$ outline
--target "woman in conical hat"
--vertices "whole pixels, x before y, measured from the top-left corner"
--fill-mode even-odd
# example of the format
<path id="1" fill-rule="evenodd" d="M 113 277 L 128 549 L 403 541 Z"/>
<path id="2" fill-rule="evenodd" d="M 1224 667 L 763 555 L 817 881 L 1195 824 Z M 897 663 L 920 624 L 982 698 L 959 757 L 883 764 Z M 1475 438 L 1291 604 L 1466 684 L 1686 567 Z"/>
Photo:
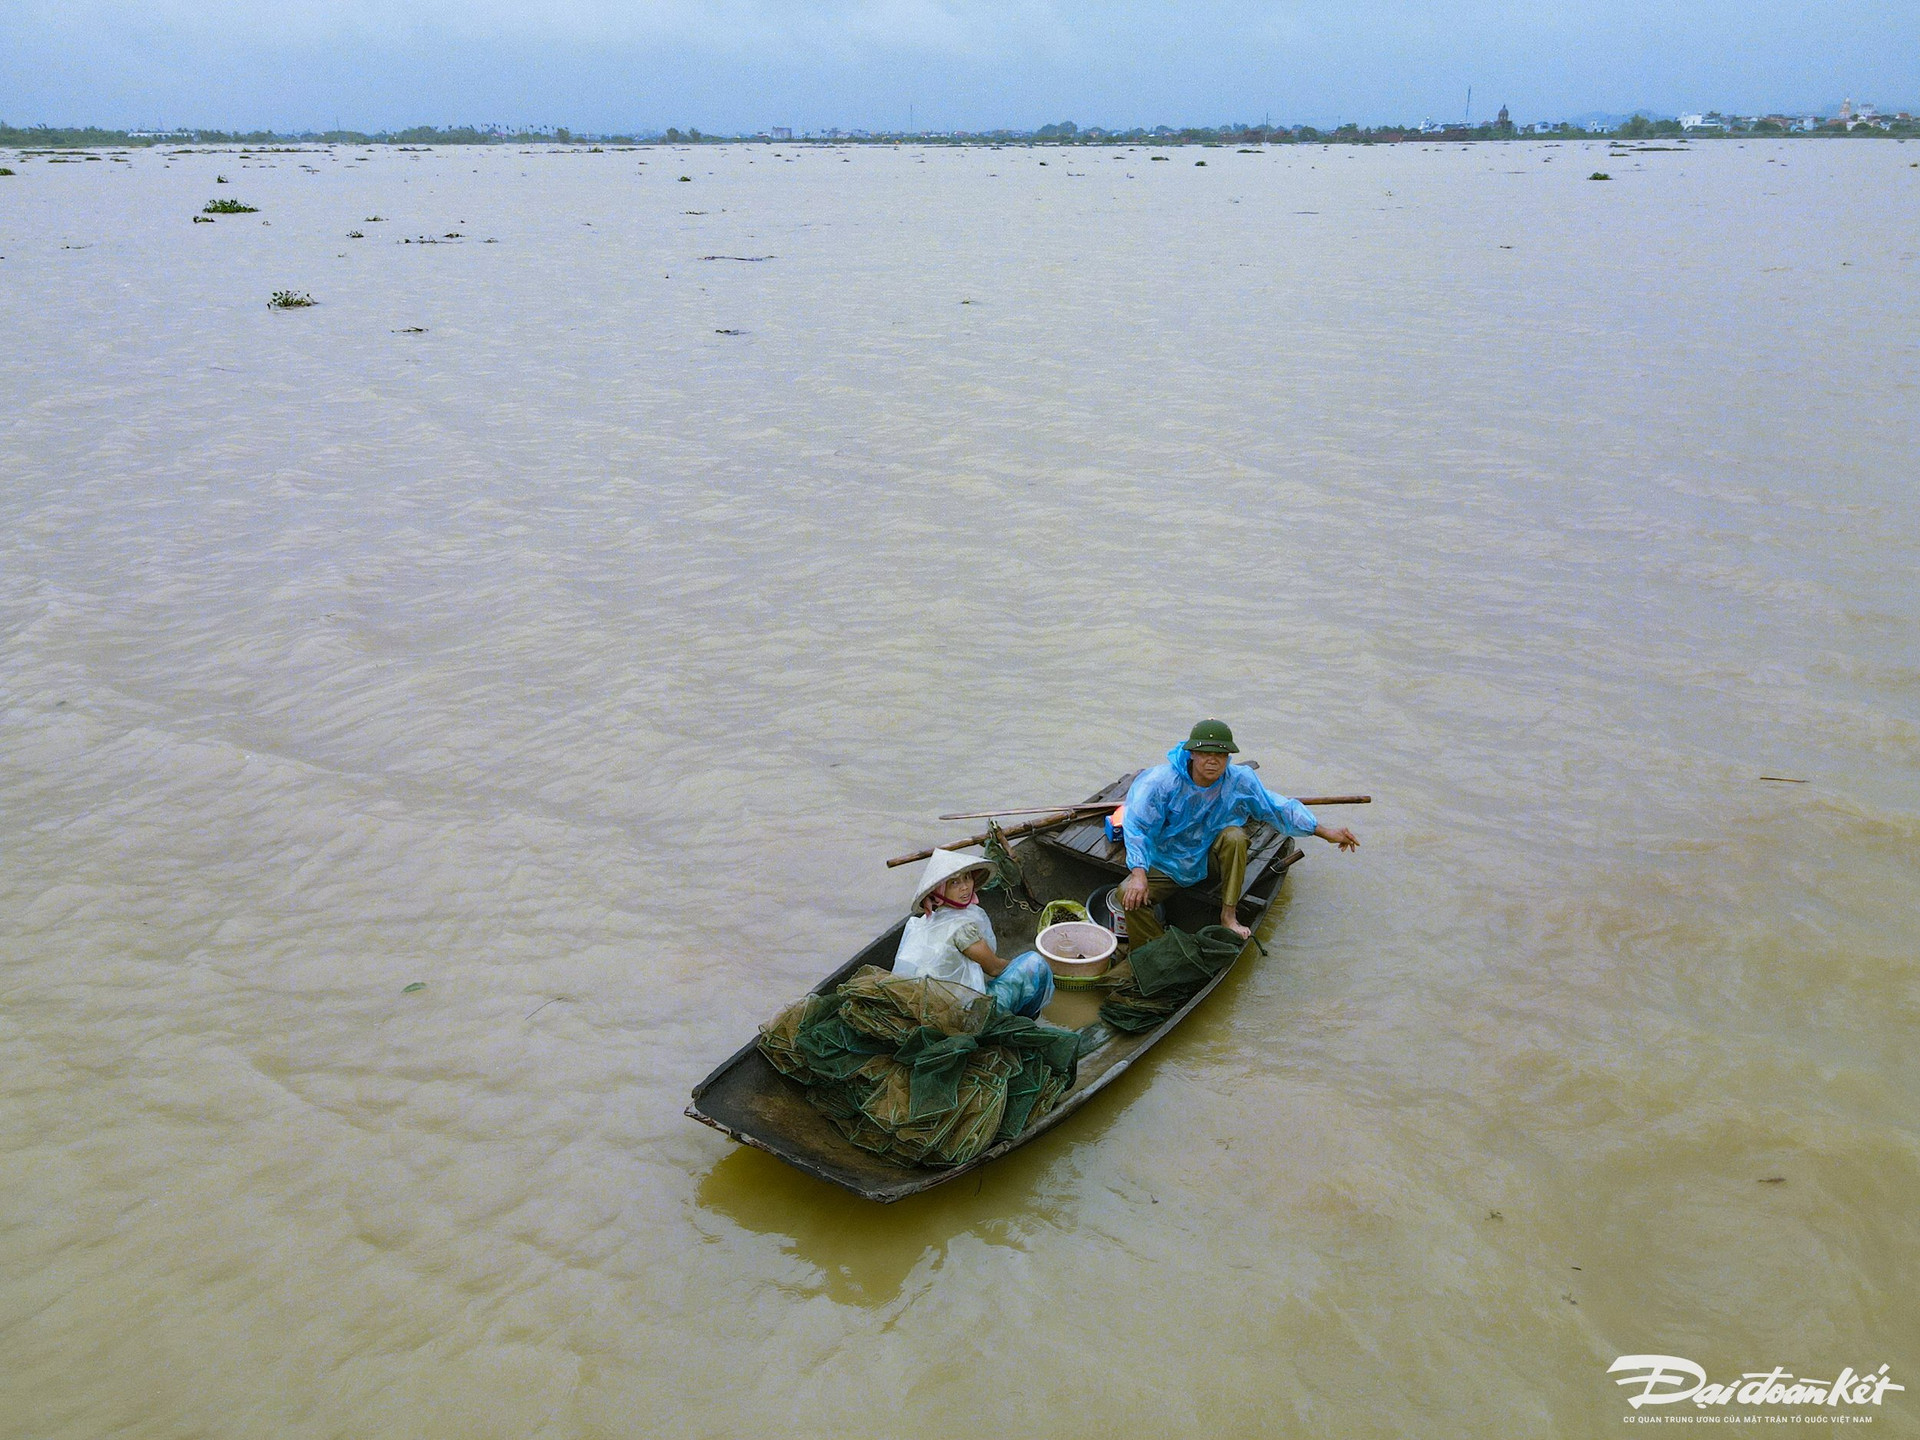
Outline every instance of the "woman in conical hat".
<path id="1" fill-rule="evenodd" d="M 992 874 L 992 864 L 983 857 L 935 849 L 923 870 L 892 972 L 904 978 L 928 977 L 958 984 L 993 997 L 1003 1010 L 1036 1018 L 1055 990 L 1051 971 L 1039 955 L 1031 950 L 1009 960 L 1000 959 L 991 921 L 976 899 L 979 884 Z"/>

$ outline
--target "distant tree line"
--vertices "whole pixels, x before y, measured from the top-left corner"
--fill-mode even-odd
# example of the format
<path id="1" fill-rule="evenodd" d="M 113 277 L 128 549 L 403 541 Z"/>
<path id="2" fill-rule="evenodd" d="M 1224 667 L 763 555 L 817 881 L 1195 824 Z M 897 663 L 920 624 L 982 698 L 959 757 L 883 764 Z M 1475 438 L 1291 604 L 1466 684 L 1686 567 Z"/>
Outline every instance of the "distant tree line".
<path id="1" fill-rule="evenodd" d="M 89 127 L 16 127 L 0 122 L 0 146 L 18 149 L 112 146 L 131 147 L 176 144 L 232 144 L 262 146 L 284 144 L 485 145 L 544 143 L 586 143 L 590 137 L 577 136 L 567 127 L 531 130 L 498 130 L 464 126 L 445 127 L 419 126 L 376 133 L 342 129 L 298 132 L 237 131 L 191 128 L 160 131 L 128 131 Z M 590 136 L 592 143 L 634 143 L 636 137 L 616 135 Z"/>
<path id="2" fill-rule="evenodd" d="M 781 139 L 778 143 L 914 143 L 928 145 L 1260 145 L 1294 143 L 1381 144 L 1423 140 L 1492 141 L 1520 138 L 1647 138 L 1681 136 L 1707 139 L 1719 135 L 1786 135 L 1875 137 L 1920 135 L 1920 120 L 1882 117 L 1849 130 L 1841 121 L 1829 121 L 1812 131 L 1795 130 L 1779 119 L 1725 119 L 1713 128 L 1684 131 L 1680 121 L 1637 115 L 1613 129 L 1590 130 L 1565 123 L 1546 130 L 1503 122 L 1439 126 L 1363 126 L 1351 122 L 1332 129 L 1230 123 L 1215 127 L 1083 128 L 1068 119 L 1027 131 L 1007 129 L 973 132 L 830 132 Z M 12 127 L 0 121 L 0 146 L 19 150 L 166 145 L 170 144 L 267 146 L 292 144 L 417 145 L 641 144 L 663 141 L 670 144 L 770 142 L 768 134 L 711 135 L 694 128 L 647 134 L 578 134 L 565 127 L 517 130 L 421 126 L 372 133 L 342 129 L 298 132 L 209 130 L 128 131 L 94 127 Z"/>

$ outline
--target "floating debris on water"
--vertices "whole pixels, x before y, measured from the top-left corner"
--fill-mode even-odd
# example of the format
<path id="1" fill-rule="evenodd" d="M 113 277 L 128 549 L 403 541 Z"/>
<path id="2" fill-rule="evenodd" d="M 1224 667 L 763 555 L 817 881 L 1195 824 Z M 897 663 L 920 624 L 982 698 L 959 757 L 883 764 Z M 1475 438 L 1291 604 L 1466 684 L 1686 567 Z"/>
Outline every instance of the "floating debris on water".
<path id="1" fill-rule="evenodd" d="M 777 257 L 773 255 L 753 256 L 721 255 L 716 254 L 698 257 L 703 261 L 735 261 L 743 263 L 760 263 Z"/>
<path id="2" fill-rule="evenodd" d="M 427 988 L 427 982 L 413 982 L 403 987 L 401 994 L 412 994 L 425 990 Z"/>
<path id="3" fill-rule="evenodd" d="M 743 330 L 730 328 L 724 329 L 716 329 L 715 333 L 719 335 L 730 336 L 740 336 L 748 333 Z"/>
<path id="4" fill-rule="evenodd" d="M 229 199 L 218 199 L 209 201 L 203 209 L 203 214 L 231 214 L 258 213 L 258 208 L 237 200 Z"/>
<path id="5" fill-rule="evenodd" d="M 288 290 L 279 290 L 274 292 L 268 303 L 269 308 L 287 309 L 312 307 L 318 303 L 307 293 Z"/>
<path id="6" fill-rule="evenodd" d="M 422 334 L 427 333 L 426 327 L 412 326 L 395 330 L 393 333 L 400 334 Z"/>

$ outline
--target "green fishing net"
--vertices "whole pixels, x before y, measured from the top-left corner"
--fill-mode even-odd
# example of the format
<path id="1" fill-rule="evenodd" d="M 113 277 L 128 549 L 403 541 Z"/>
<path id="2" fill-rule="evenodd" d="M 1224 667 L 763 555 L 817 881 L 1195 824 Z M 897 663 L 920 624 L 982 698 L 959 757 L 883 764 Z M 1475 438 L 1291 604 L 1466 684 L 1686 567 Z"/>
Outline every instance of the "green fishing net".
<path id="1" fill-rule="evenodd" d="M 985 890 L 1001 889 L 1022 909 L 1030 912 L 1040 909 L 1039 903 L 1028 886 L 1018 860 L 1013 854 L 1007 838 L 995 820 L 989 820 L 987 838 L 983 846 L 983 854 L 992 867 L 992 875 L 981 888 Z"/>
<path id="2" fill-rule="evenodd" d="M 1116 982 L 1099 1013 L 1100 1019 L 1117 1030 L 1133 1033 L 1150 1029 L 1166 1020 L 1238 956 L 1246 940 L 1223 925 L 1210 925 L 1193 934 L 1171 926 L 1161 936 L 1141 946 L 1108 973 Z"/>
<path id="3" fill-rule="evenodd" d="M 977 1048 L 968 1037 L 951 1037 L 969 1042 L 970 1048 L 958 1056 L 939 1104 L 915 1103 L 915 1077 L 911 1065 L 896 1062 L 892 1075 L 871 1093 L 862 1108 L 864 1116 L 888 1138 L 885 1146 L 865 1146 L 909 1164 L 942 1166 L 966 1163 L 998 1138 L 1006 1103 L 1006 1082 L 1017 1066 L 1000 1050 Z M 842 1129 L 856 1144 L 863 1143 L 859 1135 Z"/>
<path id="4" fill-rule="evenodd" d="M 910 1165 L 944 1167 L 966 1163 L 997 1141 L 1016 1135 L 1053 1109 L 1073 1082 L 1079 1057 L 1092 1042 L 1088 1036 L 1001 1011 L 990 998 L 941 980 L 900 978 L 871 965 L 863 968 L 831 994 L 808 996 L 761 1027 L 760 1050 L 777 1070 L 807 1087 L 808 1100 L 856 1146 Z"/>
<path id="5" fill-rule="evenodd" d="M 811 1077 L 810 1055 L 800 1047 L 798 1036 L 803 1027 L 809 1028 L 838 1013 L 841 998 L 836 994 L 811 995 L 789 1007 L 761 1028 L 759 1045 L 763 1054 L 774 1067 L 788 1077 L 805 1082 Z"/>
<path id="6" fill-rule="evenodd" d="M 838 988 L 839 1012 L 845 1022 L 864 1035 L 899 1046 L 917 1029 L 930 1026 L 944 1034 L 972 1034 L 980 1030 L 992 1015 L 993 1003 L 987 996 L 952 982 L 928 977 L 901 978 L 875 966 L 865 966 Z"/>

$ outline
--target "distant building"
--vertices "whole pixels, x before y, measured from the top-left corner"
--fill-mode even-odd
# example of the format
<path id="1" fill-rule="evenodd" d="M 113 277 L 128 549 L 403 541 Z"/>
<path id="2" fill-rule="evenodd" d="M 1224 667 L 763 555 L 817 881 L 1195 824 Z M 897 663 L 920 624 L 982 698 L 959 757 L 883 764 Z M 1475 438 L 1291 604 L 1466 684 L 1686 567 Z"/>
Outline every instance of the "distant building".
<path id="1" fill-rule="evenodd" d="M 793 137 L 793 130 L 789 127 L 774 126 L 771 132 L 773 139 L 790 141 Z"/>

